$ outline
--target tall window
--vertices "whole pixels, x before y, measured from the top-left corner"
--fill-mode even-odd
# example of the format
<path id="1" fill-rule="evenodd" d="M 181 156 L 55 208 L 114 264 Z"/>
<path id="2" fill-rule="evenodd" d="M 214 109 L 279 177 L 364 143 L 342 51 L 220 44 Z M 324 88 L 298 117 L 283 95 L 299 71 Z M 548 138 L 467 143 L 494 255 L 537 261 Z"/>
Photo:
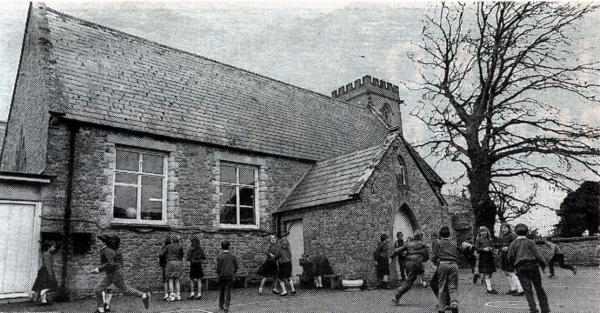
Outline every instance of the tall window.
<path id="1" fill-rule="evenodd" d="M 220 218 L 219 220 L 221 225 L 230 226 L 257 226 L 256 208 L 258 169 L 257 167 L 232 163 L 220 162 Z"/>
<path id="2" fill-rule="evenodd" d="M 407 170 L 405 162 L 403 158 L 399 155 L 398 155 L 397 159 L 396 174 L 397 182 L 399 186 L 403 186 L 407 185 Z"/>
<path id="3" fill-rule="evenodd" d="M 392 112 L 389 104 L 388 103 L 384 103 L 383 107 L 382 105 L 381 113 L 386 123 L 389 125 L 391 124 L 391 118 Z"/>
<path id="4" fill-rule="evenodd" d="M 116 166 L 114 172 L 114 197 L 113 218 L 133 222 L 147 222 L 154 223 L 166 221 L 166 155 L 161 153 L 144 150 L 124 148 L 116 148 Z"/>

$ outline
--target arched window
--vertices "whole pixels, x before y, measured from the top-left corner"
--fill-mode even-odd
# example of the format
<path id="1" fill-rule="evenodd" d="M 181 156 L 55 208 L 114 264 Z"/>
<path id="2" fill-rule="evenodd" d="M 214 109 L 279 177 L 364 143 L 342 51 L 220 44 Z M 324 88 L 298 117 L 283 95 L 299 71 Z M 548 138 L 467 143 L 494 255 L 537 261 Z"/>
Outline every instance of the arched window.
<path id="1" fill-rule="evenodd" d="M 406 164 L 402 156 L 398 155 L 397 158 L 396 170 L 396 174 L 397 182 L 399 186 L 406 186 L 407 184 L 407 169 Z"/>
<path id="2" fill-rule="evenodd" d="M 384 103 L 383 107 L 382 105 L 381 113 L 386 123 L 389 125 L 391 124 L 391 117 L 392 113 L 390 105 L 388 103 Z"/>

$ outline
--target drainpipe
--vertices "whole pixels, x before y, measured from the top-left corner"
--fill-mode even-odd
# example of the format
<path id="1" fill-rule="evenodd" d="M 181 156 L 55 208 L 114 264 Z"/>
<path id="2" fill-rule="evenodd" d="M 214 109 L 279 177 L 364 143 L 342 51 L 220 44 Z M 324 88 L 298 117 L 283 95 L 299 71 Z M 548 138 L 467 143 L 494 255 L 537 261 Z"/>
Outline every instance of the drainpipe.
<path id="1" fill-rule="evenodd" d="M 61 291 L 61 298 L 68 300 L 67 282 L 69 254 L 70 248 L 71 226 L 72 201 L 74 170 L 76 136 L 80 126 L 70 123 L 68 124 L 69 140 L 69 146 L 68 167 L 66 191 L 66 202 L 63 221 L 63 233 L 62 260 L 61 285 L 60 287 Z"/>

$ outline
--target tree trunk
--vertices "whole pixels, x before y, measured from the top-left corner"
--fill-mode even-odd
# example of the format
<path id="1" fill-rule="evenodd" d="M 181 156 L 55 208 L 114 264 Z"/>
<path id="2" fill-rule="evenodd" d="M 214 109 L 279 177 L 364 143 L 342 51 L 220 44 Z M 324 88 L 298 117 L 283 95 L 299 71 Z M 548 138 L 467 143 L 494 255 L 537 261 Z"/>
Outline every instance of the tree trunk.
<path id="1" fill-rule="evenodd" d="M 491 166 L 479 166 L 479 167 L 472 169 L 469 174 L 469 184 L 468 186 L 470 194 L 470 198 L 475 219 L 475 231 L 481 226 L 487 227 L 493 235 L 493 233 L 497 210 L 496 206 L 489 195 L 489 190 L 491 183 Z"/>

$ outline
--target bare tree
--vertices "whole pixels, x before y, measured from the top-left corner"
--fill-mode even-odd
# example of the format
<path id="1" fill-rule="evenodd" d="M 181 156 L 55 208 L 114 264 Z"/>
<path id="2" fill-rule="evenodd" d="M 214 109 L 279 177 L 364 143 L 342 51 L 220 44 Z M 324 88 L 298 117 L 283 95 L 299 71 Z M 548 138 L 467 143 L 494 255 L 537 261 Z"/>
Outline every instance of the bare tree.
<path id="1" fill-rule="evenodd" d="M 600 103 L 593 93 L 598 91 L 597 76 L 600 72 L 599 63 L 576 63 L 572 34 L 578 21 L 595 9 L 592 5 L 542 2 L 485 2 L 485 3 L 441 5 L 435 14 L 426 17 L 422 33 L 421 57 L 411 57 L 422 69 L 423 106 L 414 114 L 424 122 L 433 134 L 432 138 L 422 145 L 430 148 L 432 153 L 441 159 L 460 163 L 466 170 L 469 196 L 473 207 L 477 226 L 483 225 L 493 228 L 498 212 L 501 219 L 512 218 L 542 204 L 536 201 L 536 192 L 523 198 L 510 181 L 516 177 L 547 182 L 560 189 L 570 190 L 570 185 L 578 179 L 568 173 L 574 166 L 599 175 L 600 155 L 596 139 L 600 137 L 600 129 L 581 123 L 562 122 L 559 118 L 560 110 L 544 97 L 550 92 L 567 93 L 586 103 Z"/>

